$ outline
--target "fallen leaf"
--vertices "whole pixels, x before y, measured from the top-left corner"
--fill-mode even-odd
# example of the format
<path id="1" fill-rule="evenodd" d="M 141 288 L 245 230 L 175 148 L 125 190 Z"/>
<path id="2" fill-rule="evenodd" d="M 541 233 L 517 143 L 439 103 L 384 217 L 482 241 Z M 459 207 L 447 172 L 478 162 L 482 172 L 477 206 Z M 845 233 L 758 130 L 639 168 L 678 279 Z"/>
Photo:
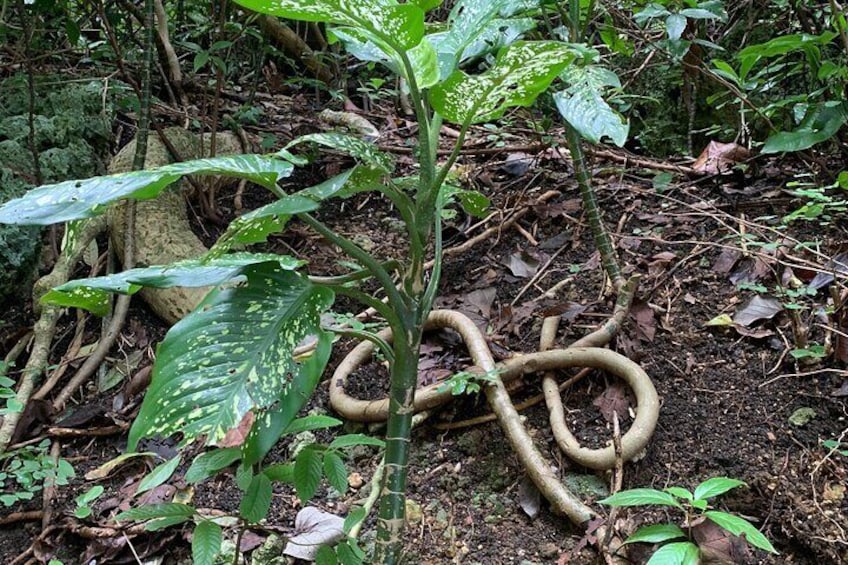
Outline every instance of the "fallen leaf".
<path id="1" fill-rule="evenodd" d="M 655 313 L 646 302 L 634 301 L 629 314 L 632 319 L 636 322 L 637 336 L 641 339 L 651 342 L 654 340 L 656 330 Z"/>
<path id="2" fill-rule="evenodd" d="M 299 511 L 295 519 L 294 535 L 289 540 L 283 552 L 285 555 L 308 561 L 314 561 L 318 549 L 323 545 L 331 545 L 342 539 L 345 535 L 343 528 L 344 519 L 338 516 L 320 510 L 314 507 L 308 506 Z"/>
<path id="3" fill-rule="evenodd" d="M 747 543 L 740 537 L 733 535 L 709 520 L 704 520 L 691 528 L 692 535 L 701 552 L 701 556 L 704 563 L 709 563 L 713 565 L 723 564 L 746 563 L 750 553 L 747 547 Z"/>
<path id="4" fill-rule="evenodd" d="M 533 161 L 533 157 L 527 153 L 519 152 L 508 154 L 501 168 L 505 172 L 511 176 L 520 177 L 527 173 Z"/>
<path id="5" fill-rule="evenodd" d="M 626 387 L 617 381 L 611 384 L 598 396 L 593 400 L 592 404 L 598 408 L 606 421 L 612 423 L 614 412 L 618 414 L 619 421 L 622 421 L 628 415 L 631 404 L 629 400 Z"/>
<path id="6" fill-rule="evenodd" d="M 723 274 L 730 273 L 742 254 L 740 250 L 733 248 L 724 248 L 713 265 L 713 269 L 716 273 Z"/>
<path id="7" fill-rule="evenodd" d="M 490 319 L 492 304 L 497 294 L 496 287 L 486 287 L 488 288 L 478 289 L 471 292 L 465 297 L 464 301 L 469 304 L 475 306 L 486 319 Z"/>
<path id="8" fill-rule="evenodd" d="M 512 253 L 504 263 L 510 270 L 514 276 L 522 278 L 530 278 L 536 273 L 540 265 L 540 261 L 526 252 Z"/>
<path id="9" fill-rule="evenodd" d="M 737 286 L 744 283 L 755 283 L 771 273 L 769 263 L 758 257 L 753 259 L 749 259 L 741 262 L 738 266 L 737 270 L 732 273 L 729 278 L 730 282 Z"/>
<path id="10" fill-rule="evenodd" d="M 744 161 L 750 157 L 750 151 L 746 148 L 735 143 L 722 143 L 715 141 L 711 141 L 692 165 L 692 169 L 698 172 L 709 175 L 722 174 L 729 172 L 736 164 Z"/>
<path id="11" fill-rule="evenodd" d="M 848 276 L 848 253 L 842 253 L 832 258 L 827 264 L 823 272 L 818 272 L 807 287 L 817 290 L 826 286 L 835 280 L 834 274 L 838 274 L 844 276 Z"/>
<path id="12" fill-rule="evenodd" d="M 111 472 L 124 463 L 132 459 L 140 457 L 155 457 L 157 453 L 151 452 L 143 452 L 139 453 L 133 452 L 131 453 L 124 453 L 110 460 L 85 474 L 85 479 L 88 481 L 94 481 L 106 478 Z"/>
<path id="13" fill-rule="evenodd" d="M 541 510 L 541 493 L 529 477 L 525 474 L 518 486 L 518 497 L 519 505 L 528 517 L 535 519 L 539 514 Z"/>
<path id="14" fill-rule="evenodd" d="M 777 299 L 755 295 L 733 315 L 733 322 L 746 327 L 757 321 L 765 319 L 770 319 L 783 310 L 782 304 Z"/>

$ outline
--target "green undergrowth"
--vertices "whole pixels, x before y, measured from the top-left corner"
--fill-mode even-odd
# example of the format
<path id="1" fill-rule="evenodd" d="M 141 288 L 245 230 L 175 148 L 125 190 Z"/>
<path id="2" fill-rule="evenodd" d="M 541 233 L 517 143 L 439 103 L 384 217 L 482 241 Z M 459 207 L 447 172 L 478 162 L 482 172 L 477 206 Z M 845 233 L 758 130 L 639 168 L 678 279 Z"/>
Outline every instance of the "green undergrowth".
<path id="1" fill-rule="evenodd" d="M 102 81 L 69 82 L 64 77 L 40 77 L 36 79 L 33 118 L 36 148 L 39 154 L 37 171 L 29 143 L 29 100 L 26 76 L 18 75 L 0 82 L 0 203 L 20 196 L 37 183 L 39 169 L 42 182 L 57 182 L 73 178 L 82 178 L 104 173 L 104 166 L 100 157 L 108 150 L 113 114 L 111 96 L 104 94 Z M 25 294 L 38 262 L 41 240 L 39 227 L 2 224 L 0 228 L 0 301 Z"/>

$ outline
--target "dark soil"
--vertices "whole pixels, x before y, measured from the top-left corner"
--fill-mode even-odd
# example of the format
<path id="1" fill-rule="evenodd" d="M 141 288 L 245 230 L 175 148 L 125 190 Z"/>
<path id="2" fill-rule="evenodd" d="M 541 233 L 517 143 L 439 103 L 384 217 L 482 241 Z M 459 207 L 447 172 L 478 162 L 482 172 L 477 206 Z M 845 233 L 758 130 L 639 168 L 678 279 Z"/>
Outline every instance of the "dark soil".
<path id="1" fill-rule="evenodd" d="M 748 282 L 766 287 L 766 297 L 791 274 L 805 282 L 832 257 L 844 250 L 845 225 L 794 225 L 778 231 L 779 218 L 798 206 L 779 191 L 784 178 L 743 179 L 746 189 L 733 181 L 700 183 L 681 178 L 662 194 L 651 188 L 652 171 L 619 169 L 616 165 L 596 159 L 594 179 L 604 215 L 627 271 L 642 274 L 638 301 L 612 347 L 641 364 L 653 380 L 663 403 L 657 431 L 642 458 L 624 465 L 624 488 L 682 486 L 691 489 L 709 477 L 728 476 L 748 483 L 715 502 L 717 507 L 750 518 L 782 554 L 742 553 L 738 563 L 848 563 L 848 500 L 845 496 L 848 459 L 821 446 L 823 441 L 843 437 L 847 428 L 844 360 L 829 358 L 810 365 L 799 364 L 787 351 L 795 347 L 786 311 L 739 329 L 705 324 L 720 314 L 734 314 L 754 293 L 730 282 L 749 272 Z M 478 188 L 492 198 L 495 212 L 530 206 L 547 189 L 562 193 L 546 205 L 535 206 L 518 224 L 445 261 L 440 306 L 460 309 L 484 327 L 495 351 L 501 356 L 536 350 L 542 317 L 553 310 L 566 313 L 557 340 L 562 348 L 602 323 L 615 302 L 605 285 L 588 226 L 574 200 L 579 198 L 573 177 L 561 161 L 535 161 L 524 176 L 510 177 L 499 169 L 509 150 L 504 153 L 466 159 Z M 464 396 L 430 417 L 415 433 L 409 489 L 410 521 L 406 535 L 409 564 L 594 563 L 599 557 L 586 547 L 585 532 L 550 512 L 543 500 L 539 515 L 531 520 L 519 506 L 527 497 L 523 473 L 496 422 L 452 430 L 439 427 L 487 413 L 484 399 Z M 85 473 L 121 453 L 126 439 L 116 436 L 62 440 L 62 456 L 75 463 L 77 478 L 54 499 L 53 527 L 35 547 L 37 558 L 57 549 L 67 565 L 82 555 L 102 555 L 100 562 L 134 562 L 121 536 L 95 540 L 78 526 L 107 526 L 111 508 L 98 501 L 94 519 L 73 519 L 74 498 L 96 483 L 82 480 Z M 383 257 L 402 256 L 402 238 L 394 229 L 386 202 L 376 196 L 360 195 L 324 208 L 321 218 Z M 593 403 L 616 380 L 596 372 L 564 393 L 569 427 L 588 445 L 602 446 L 612 438 L 611 425 Z M 568 481 L 591 474 L 608 486 L 609 473 L 594 474 L 569 462 L 557 449 L 542 402 L 523 412 L 538 448 Z M 290 231 L 268 244 L 271 248 L 308 257 L 313 272 L 335 272 L 337 252 L 295 223 Z M 240 495 L 228 472 L 188 490 L 180 479 L 185 463 L 170 481 L 172 487 L 192 496 L 196 506 L 222 512 L 237 511 Z M 136 301 L 119 354 L 144 349 L 143 368 L 166 328 Z M 431 381 L 467 363 L 462 346 L 446 331 L 427 347 L 422 381 Z M 168 534 L 134 536 L 134 549 L 158 555 L 190 556 L 185 534 L 177 527 Z M 34 524 L 17 523 L 0 528 L 0 561 L 8 563 L 27 548 L 41 529 Z M 381 398 L 387 389 L 385 368 L 373 363 L 351 377 L 350 392 L 361 398 Z M 290 532 L 299 504 L 290 488 L 277 487 L 267 527 Z M 111 505 L 127 506 L 122 490 L 144 471 L 141 463 L 119 468 L 102 483 Z M 680 518 L 650 509 L 623 510 L 614 524 L 623 538 L 644 523 Z M 812 316 L 825 302 L 826 290 L 806 300 L 801 315 L 812 341 L 823 343 L 828 319 Z M 366 492 L 360 489 L 339 497 L 321 490 L 313 503 L 329 512 L 342 514 Z M 365 449 L 349 460 L 349 470 L 368 480 L 379 457 Z M 81 428 L 128 420 L 139 398 L 126 398 L 126 404 Z M 757 242 L 783 245 L 755 270 L 745 270 Z M 506 267 L 514 253 L 531 270 L 534 257 L 541 274 L 528 288 L 529 277 Z M 516 395 L 518 401 L 541 392 L 538 381 L 528 377 Z M 328 412 L 326 381 L 308 409 Z M 465 219 L 448 225 L 453 245 L 464 241 Z M 89 388 L 76 398 L 82 407 L 105 400 Z M 803 424 L 789 422 L 799 408 L 813 408 L 814 416 Z M 795 248 L 794 241 L 818 241 L 819 256 Z M 221 194 L 222 213 L 231 215 L 233 191 Z M 564 278 L 569 280 L 552 298 L 539 297 Z M 476 292 L 494 288 L 494 299 L 482 305 Z M 281 461 L 290 456 L 288 443 L 273 451 Z M 742 218 L 757 218 L 745 226 L 745 247 L 738 231 Z M 646 561 L 645 548 L 633 550 L 634 563 Z M 264 200 L 251 191 L 245 199 L 251 206 Z M 728 263 L 728 248 L 738 249 L 741 257 Z M 341 343 L 331 364 L 353 345 Z M 582 492 L 587 501 L 601 497 L 598 492 Z M 348 301 L 338 311 L 357 312 Z M 496 215 L 483 228 L 503 222 Z M 322 178 L 320 167 L 310 173 Z"/>

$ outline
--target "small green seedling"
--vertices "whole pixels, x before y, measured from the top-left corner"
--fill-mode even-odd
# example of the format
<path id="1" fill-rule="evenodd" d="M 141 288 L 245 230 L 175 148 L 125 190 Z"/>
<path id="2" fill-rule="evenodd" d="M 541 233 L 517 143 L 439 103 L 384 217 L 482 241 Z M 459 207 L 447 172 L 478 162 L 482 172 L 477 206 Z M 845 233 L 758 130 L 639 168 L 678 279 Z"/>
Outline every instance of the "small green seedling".
<path id="1" fill-rule="evenodd" d="M 487 385 L 496 382 L 497 377 L 494 372 L 483 373 L 479 373 L 468 371 L 462 371 L 454 374 L 443 383 L 438 389 L 439 393 L 450 389 L 452 396 L 458 396 L 464 394 L 471 394 L 480 392 L 481 388 L 481 384 Z"/>
<path id="2" fill-rule="evenodd" d="M 832 450 L 841 455 L 848 458 L 848 442 L 842 442 L 835 440 L 826 440 L 822 442 L 823 447 L 827 448 L 828 450 Z"/>
<path id="3" fill-rule="evenodd" d="M 740 480 L 724 477 L 714 477 L 699 484 L 693 493 L 684 488 L 673 486 L 661 490 L 641 488 L 622 491 L 598 502 L 608 505 L 620 507 L 661 505 L 676 508 L 684 514 L 683 525 L 688 531 L 673 523 L 655 524 L 642 527 L 625 540 L 625 544 L 638 543 L 664 544 L 652 556 L 647 565 L 658 565 L 668 563 L 683 565 L 697 565 L 701 558 L 701 550 L 692 540 L 692 527 L 706 519 L 735 536 L 744 536 L 745 541 L 754 547 L 776 554 L 778 553 L 766 537 L 752 524 L 743 518 L 733 514 L 711 509 L 708 500 L 745 484 Z"/>
<path id="4" fill-rule="evenodd" d="M 75 498 L 76 506 L 74 514 L 77 518 L 82 519 L 89 517 L 92 513 L 91 504 L 104 493 L 104 487 L 97 485 Z"/>

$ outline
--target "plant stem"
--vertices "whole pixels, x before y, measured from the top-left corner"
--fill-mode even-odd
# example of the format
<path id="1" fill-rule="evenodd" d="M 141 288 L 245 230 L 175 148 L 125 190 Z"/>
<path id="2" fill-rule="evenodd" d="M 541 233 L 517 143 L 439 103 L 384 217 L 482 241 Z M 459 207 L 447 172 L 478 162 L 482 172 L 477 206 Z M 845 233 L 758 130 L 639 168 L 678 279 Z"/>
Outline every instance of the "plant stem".
<path id="1" fill-rule="evenodd" d="M 623 281 L 616 252 L 602 218 L 596 195 L 591 183 L 591 176 L 585 161 L 580 133 L 567 122 L 565 127 L 567 144 L 570 151 L 581 196 L 595 244 L 600 253 L 603 267 L 616 289 L 620 287 Z"/>

